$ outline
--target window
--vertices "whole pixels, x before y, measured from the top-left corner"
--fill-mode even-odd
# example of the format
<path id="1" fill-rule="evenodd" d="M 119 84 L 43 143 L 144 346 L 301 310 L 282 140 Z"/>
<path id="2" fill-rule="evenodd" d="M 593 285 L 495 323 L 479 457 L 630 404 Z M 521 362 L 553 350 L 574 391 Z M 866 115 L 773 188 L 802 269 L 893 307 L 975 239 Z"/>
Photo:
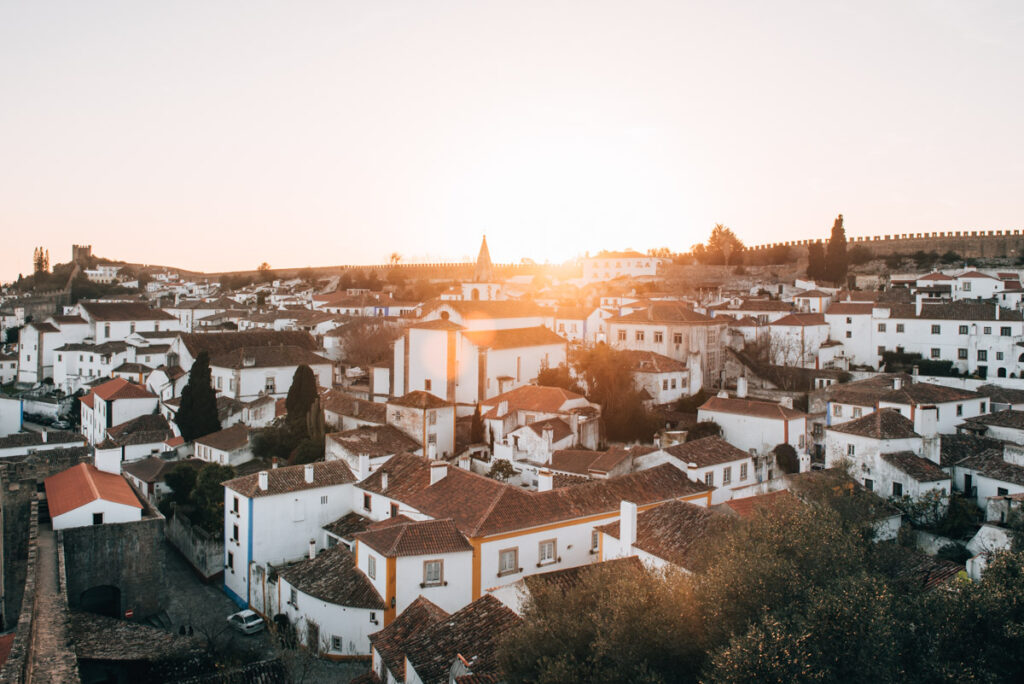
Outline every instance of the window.
<path id="1" fill-rule="evenodd" d="M 1000 335 L 1003 336 L 1011 336 L 1011 327 L 1007 326 L 1002 326 L 1000 329 Z"/>
<path id="2" fill-rule="evenodd" d="M 962 290 L 966 292 L 967 292 L 971 291 L 971 287 L 972 283 L 969 281 L 964 281 L 962 285 Z"/>
<path id="3" fill-rule="evenodd" d="M 892 495 L 895 497 L 901 497 L 903 494 L 903 488 L 901 483 L 897 482 L 892 482 Z"/>
<path id="4" fill-rule="evenodd" d="M 390 503 L 390 517 L 397 517 L 399 514 L 399 507 L 397 503 Z"/>
<path id="5" fill-rule="evenodd" d="M 227 566 L 233 573 L 234 567 L 234 558 L 232 552 L 227 552 Z"/>
<path id="6" fill-rule="evenodd" d="M 673 336 L 673 340 L 674 344 L 678 345 L 682 344 L 682 333 L 674 333 Z"/>
<path id="7" fill-rule="evenodd" d="M 320 501 L 321 505 L 326 505 L 328 502 L 328 495 L 324 495 L 320 497 Z"/>
<path id="8" fill-rule="evenodd" d="M 375 556 L 369 555 L 367 557 L 367 573 L 368 577 L 372 579 L 376 579 L 376 560 Z"/>
<path id="9" fill-rule="evenodd" d="M 961 416 L 963 415 L 963 405 L 959 403 L 956 407 L 956 416 L 960 417 Z"/>
<path id="10" fill-rule="evenodd" d="M 238 515 L 239 509 L 239 501 L 238 497 L 233 497 L 233 512 Z"/>
<path id="11" fill-rule="evenodd" d="M 897 333 L 901 333 L 905 332 L 905 325 L 901 323 L 898 323 L 896 327 L 896 331 Z"/>
<path id="12" fill-rule="evenodd" d="M 966 325 L 960 325 L 959 328 L 959 334 L 963 335 L 967 335 L 968 333 L 968 326 Z"/>
<path id="13" fill-rule="evenodd" d="M 272 394 L 276 392 L 276 387 L 275 378 L 272 376 L 266 378 L 265 383 L 265 391 Z"/>
<path id="14" fill-rule="evenodd" d="M 437 421 L 437 411 L 431 410 L 428 415 L 428 425 L 436 425 Z"/>
<path id="15" fill-rule="evenodd" d="M 1008 488 L 998 487 L 997 490 L 997 496 L 1007 496 L 1008 494 Z"/>
<path id="16" fill-rule="evenodd" d="M 640 330 L 636 330 L 638 331 L 635 331 L 635 340 L 639 342 L 640 342 L 644 341 L 645 337 L 645 332 Z"/>
<path id="17" fill-rule="evenodd" d="M 850 456 L 854 456 L 855 454 L 855 445 L 851 443 L 847 445 L 847 455 Z"/>
<path id="18" fill-rule="evenodd" d="M 931 348 L 930 350 L 930 354 L 931 358 L 936 359 L 940 358 L 941 353 L 939 348 Z"/>
<path id="19" fill-rule="evenodd" d="M 626 331 L 624 330 L 618 330 L 617 335 L 618 342 L 619 341 L 626 341 L 627 335 Z"/>
<path id="20" fill-rule="evenodd" d="M 94 513 L 92 517 L 93 522 L 91 523 L 94 525 L 98 525 L 103 524 L 103 515 L 105 515 L 102 512 L 98 513 Z"/>
<path id="21" fill-rule="evenodd" d="M 707 486 L 714 486 L 714 472 L 707 472 L 704 479 Z"/>
<path id="22" fill-rule="evenodd" d="M 428 392 L 432 391 L 432 380 L 430 379 L 425 379 L 424 382 L 424 390 Z"/>
<path id="23" fill-rule="evenodd" d="M 965 360 L 968 358 L 968 349 L 964 348 L 959 348 L 958 351 L 958 359 Z"/>
<path id="24" fill-rule="evenodd" d="M 372 501 L 370 494 L 364 493 L 363 498 L 363 508 L 367 511 L 371 511 Z"/>
<path id="25" fill-rule="evenodd" d="M 832 412 L 833 416 L 838 417 L 842 417 L 842 405 L 838 404 L 834 404 L 832 408 Z"/>
<path id="26" fill-rule="evenodd" d="M 984 326 L 983 329 L 983 334 L 987 335 L 991 334 L 992 330 L 993 329 L 989 326 Z"/>
<path id="27" fill-rule="evenodd" d="M 873 480 L 871 479 L 865 479 L 864 482 L 864 486 L 867 490 L 872 491 L 873 491 Z"/>
<path id="28" fill-rule="evenodd" d="M 731 467 L 725 467 L 723 470 L 723 477 L 722 479 L 723 485 L 727 485 L 731 484 Z"/>
<path id="29" fill-rule="evenodd" d="M 743 462 L 740 466 L 739 477 L 739 481 L 746 481 L 748 474 L 748 464 Z"/>
<path id="30" fill-rule="evenodd" d="M 885 323 L 878 323 L 877 328 L 878 332 L 886 332 L 886 327 L 887 327 Z"/>
<path id="31" fill-rule="evenodd" d="M 443 560 L 429 560 L 424 562 L 423 581 L 423 586 L 435 586 L 443 584 Z"/>
<path id="32" fill-rule="evenodd" d="M 654 334 L 654 342 L 657 343 L 662 343 L 663 341 L 663 333 L 660 331 L 655 331 Z"/>
<path id="33" fill-rule="evenodd" d="M 223 377 L 219 376 L 216 379 L 216 389 L 218 390 L 222 390 L 222 378 Z"/>
<path id="34" fill-rule="evenodd" d="M 288 604 L 294 606 L 292 607 L 297 607 L 297 592 L 296 588 L 292 587 L 291 586 L 289 594 L 289 599 Z"/>
<path id="35" fill-rule="evenodd" d="M 846 323 L 848 324 L 852 324 L 852 317 L 846 317 Z"/>
<path id="36" fill-rule="evenodd" d="M 845 337 L 848 338 L 852 338 L 852 332 L 848 330 L 845 333 Z"/>
<path id="37" fill-rule="evenodd" d="M 233 525 L 232 536 L 232 540 L 236 542 L 240 541 L 239 540 L 239 530 L 238 525 Z"/>
<path id="38" fill-rule="evenodd" d="M 978 350 L 977 355 L 977 360 L 980 361 L 987 361 L 987 350 Z"/>
<path id="39" fill-rule="evenodd" d="M 499 568 L 498 575 L 501 576 L 515 573 L 519 571 L 518 564 L 518 548 L 499 551 Z"/>
<path id="40" fill-rule="evenodd" d="M 877 353 L 878 355 L 882 355 L 885 353 L 885 349 L 884 345 L 879 345 L 877 348 Z"/>
<path id="41" fill-rule="evenodd" d="M 111 333 L 111 328 L 109 323 L 104 324 L 104 336 L 106 337 L 110 337 Z"/>
<path id="42" fill-rule="evenodd" d="M 331 650 L 338 652 L 343 651 L 343 638 L 339 636 L 333 635 L 331 637 Z"/>
<path id="43" fill-rule="evenodd" d="M 858 418 L 862 416 L 862 408 L 860 407 L 854 407 L 853 410 L 853 418 Z"/>
<path id="44" fill-rule="evenodd" d="M 436 446 L 437 441 L 437 437 L 436 433 L 432 433 L 428 434 L 428 444 L 435 444 Z"/>
<path id="45" fill-rule="evenodd" d="M 982 414 L 986 413 L 986 406 L 987 406 L 986 402 L 981 402 L 980 405 L 980 413 Z"/>
<path id="46" fill-rule="evenodd" d="M 596 553 L 599 548 L 599 533 L 597 529 L 593 529 L 591 536 L 591 552 Z"/>
<path id="47" fill-rule="evenodd" d="M 555 552 L 555 540 L 552 539 L 539 542 L 538 558 L 539 560 L 538 565 L 553 563 L 556 561 Z"/>
<path id="48" fill-rule="evenodd" d="M 996 361 L 1000 361 L 1004 359 L 1004 353 L 1000 351 L 996 351 Z"/>
<path id="49" fill-rule="evenodd" d="M 369 619 L 372 624 L 378 624 L 378 621 L 376 616 L 376 612 L 370 612 L 370 614 Z"/>

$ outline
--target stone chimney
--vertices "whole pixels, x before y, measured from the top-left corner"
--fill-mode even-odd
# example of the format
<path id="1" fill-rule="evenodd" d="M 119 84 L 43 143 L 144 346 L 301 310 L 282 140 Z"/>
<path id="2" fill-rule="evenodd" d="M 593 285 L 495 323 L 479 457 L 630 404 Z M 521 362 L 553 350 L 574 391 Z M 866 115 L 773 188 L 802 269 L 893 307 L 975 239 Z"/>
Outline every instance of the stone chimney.
<path id="1" fill-rule="evenodd" d="M 279 466 L 278 458 L 277 457 L 273 457 L 272 462 L 272 469 L 277 469 Z"/>
<path id="2" fill-rule="evenodd" d="M 381 473 L 381 488 L 383 492 L 387 492 L 389 477 L 388 472 L 385 471 Z"/>
<path id="3" fill-rule="evenodd" d="M 553 474 L 550 470 L 538 470 L 538 491 L 541 492 L 549 491 L 553 489 Z"/>
<path id="4" fill-rule="evenodd" d="M 434 460 L 430 465 L 430 485 L 433 485 L 443 479 L 447 476 L 448 465 L 446 462 Z"/>
<path id="5" fill-rule="evenodd" d="M 315 559 L 316 555 L 316 547 L 314 539 L 310 539 L 308 549 L 308 557 L 310 560 Z"/>
<path id="6" fill-rule="evenodd" d="M 917 365 L 913 365 L 912 368 L 912 375 L 915 377 L 919 376 L 919 366 Z"/>
<path id="7" fill-rule="evenodd" d="M 311 463 L 304 466 L 304 477 L 306 483 L 314 483 L 314 465 Z"/>
<path id="8" fill-rule="evenodd" d="M 41 435 L 41 442 L 44 444 L 48 442 L 48 433 L 45 429 L 40 433 Z"/>
<path id="9" fill-rule="evenodd" d="M 903 379 L 897 376 L 893 378 L 892 382 L 892 386 L 894 390 L 898 390 L 902 388 L 903 383 Z"/>
<path id="10" fill-rule="evenodd" d="M 623 555 L 631 555 L 632 549 L 636 542 L 637 534 L 637 504 L 624 500 L 620 502 L 620 539 Z"/>
<path id="11" fill-rule="evenodd" d="M 369 454 L 365 453 L 360 453 L 358 456 L 358 471 L 357 476 L 359 480 L 362 480 L 369 476 L 370 472 L 369 462 L 370 460 Z"/>
<path id="12" fill-rule="evenodd" d="M 921 316 L 923 305 L 923 299 L 922 295 L 918 295 L 915 300 L 915 315 L 919 317 Z"/>
<path id="13" fill-rule="evenodd" d="M 260 471 L 258 474 L 258 486 L 261 491 L 267 491 L 269 484 L 269 475 L 267 471 Z"/>
<path id="14" fill-rule="evenodd" d="M 995 309 L 995 320 L 998 321 L 1000 320 L 1000 307 L 997 302 Z"/>
<path id="15" fill-rule="evenodd" d="M 737 382 L 736 397 L 738 398 L 745 399 L 747 396 L 747 379 L 741 376 L 737 378 Z"/>

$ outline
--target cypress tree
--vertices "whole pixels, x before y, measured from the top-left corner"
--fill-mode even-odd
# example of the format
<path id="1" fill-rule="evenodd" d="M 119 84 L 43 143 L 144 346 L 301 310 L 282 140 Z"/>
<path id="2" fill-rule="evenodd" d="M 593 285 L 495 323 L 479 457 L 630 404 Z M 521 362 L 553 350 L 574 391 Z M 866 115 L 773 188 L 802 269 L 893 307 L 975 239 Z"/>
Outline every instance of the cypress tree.
<path id="1" fill-rule="evenodd" d="M 287 421 L 290 426 L 297 427 L 304 433 L 306 432 L 307 416 L 318 395 L 316 377 L 308 365 L 303 364 L 296 368 L 286 399 Z"/>
<path id="2" fill-rule="evenodd" d="M 478 403 L 471 420 L 470 441 L 475 444 L 484 442 L 484 423 L 481 412 L 481 408 Z"/>
<path id="3" fill-rule="evenodd" d="M 175 419 L 183 438 L 188 442 L 221 429 L 217 411 L 216 396 L 212 386 L 208 354 L 204 351 L 199 353 L 191 368 L 188 381 L 182 392 L 181 403 Z"/>
<path id="4" fill-rule="evenodd" d="M 827 250 L 826 262 L 827 272 L 825 276 L 834 283 L 840 285 L 845 283 L 848 270 L 848 260 L 846 248 L 846 239 L 842 214 L 840 214 L 834 222 Z"/>
<path id="5" fill-rule="evenodd" d="M 826 274 L 825 263 L 825 251 L 823 243 L 820 241 L 812 242 L 808 247 L 808 258 L 807 277 L 816 281 L 824 279 Z"/>

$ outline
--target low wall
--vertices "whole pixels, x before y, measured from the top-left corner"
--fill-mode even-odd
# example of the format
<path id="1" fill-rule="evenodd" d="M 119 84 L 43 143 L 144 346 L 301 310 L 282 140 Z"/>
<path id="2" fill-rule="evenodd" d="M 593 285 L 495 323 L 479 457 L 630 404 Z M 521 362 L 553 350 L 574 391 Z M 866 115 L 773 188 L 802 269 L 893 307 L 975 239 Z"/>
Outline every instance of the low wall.
<path id="1" fill-rule="evenodd" d="M 25 671 L 28 661 L 33 630 L 34 608 L 36 593 L 36 567 L 38 555 L 38 501 L 32 500 L 31 505 L 30 522 L 28 530 L 28 550 L 27 571 L 21 608 L 15 632 L 15 637 L 7 660 L 0 670 L 0 682 L 25 682 Z"/>
<path id="2" fill-rule="evenodd" d="M 224 544 L 221 536 L 212 534 L 191 524 L 187 516 L 179 512 L 167 521 L 165 528 L 166 537 L 185 558 L 193 568 L 205 581 L 209 581 L 222 574 L 224 569 Z"/>

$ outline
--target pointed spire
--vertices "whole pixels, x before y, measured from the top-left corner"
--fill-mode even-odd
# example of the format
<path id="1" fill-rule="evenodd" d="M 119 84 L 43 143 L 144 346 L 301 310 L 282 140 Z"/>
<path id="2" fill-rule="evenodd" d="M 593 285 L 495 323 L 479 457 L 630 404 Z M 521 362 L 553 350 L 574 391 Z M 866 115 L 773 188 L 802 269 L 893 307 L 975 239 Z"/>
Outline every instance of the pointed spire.
<path id="1" fill-rule="evenodd" d="M 474 282 L 492 282 L 493 274 L 492 275 L 493 268 L 486 239 L 486 235 L 484 235 L 478 256 L 474 278 Z"/>

